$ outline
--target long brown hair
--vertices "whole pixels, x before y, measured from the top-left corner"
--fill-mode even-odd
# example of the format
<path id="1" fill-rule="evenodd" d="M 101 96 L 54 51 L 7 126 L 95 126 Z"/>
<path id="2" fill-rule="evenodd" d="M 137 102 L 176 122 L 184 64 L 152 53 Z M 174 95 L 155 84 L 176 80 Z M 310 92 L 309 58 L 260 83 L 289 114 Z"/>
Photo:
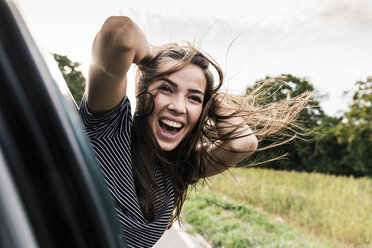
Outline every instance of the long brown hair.
<path id="1" fill-rule="evenodd" d="M 186 47 L 177 47 L 164 51 L 151 61 L 141 64 L 137 70 L 136 87 L 137 105 L 133 120 L 132 147 L 133 172 L 137 195 L 139 199 L 141 209 L 146 219 L 150 222 L 161 205 L 162 196 L 158 186 L 152 175 L 152 168 L 156 165 L 170 180 L 174 189 L 175 196 L 174 211 L 170 224 L 179 217 L 182 206 L 186 198 L 188 186 L 195 183 L 195 178 L 205 178 L 205 165 L 212 162 L 228 167 L 208 152 L 209 145 L 213 144 L 218 146 L 221 141 L 240 137 L 238 132 L 231 131 L 221 136 L 216 124 L 224 121 L 232 116 L 242 116 L 259 140 L 269 136 L 275 136 L 277 141 L 269 146 L 279 145 L 293 139 L 295 135 L 287 135 L 284 129 L 297 130 L 296 133 L 300 134 L 302 129 L 295 121 L 298 114 L 304 107 L 309 100 L 310 94 L 306 93 L 298 97 L 264 106 L 257 106 L 254 100 L 262 94 L 260 88 L 245 96 L 235 96 L 219 93 L 224 79 L 222 69 L 215 61 L 194 47 L 190 45 Z M 149 86 L 155 81 L 160 78 L 182 69 L 189 64 L 196 65 L 204 72 L 207 84 L 204 97 L 202 113 L 197 123 L 193 129 L 174 150 L 167 152 L 161 150 L 149 125 L 147 119 L 154 109 L 154 96 L 148 92 Z M 235 111 L 228 116 L 218 115 L 216 110 L 221 101 L 231 107 Z M 166 59 L 172 59 L 179 62 L 167 71 L 158 72 L 159 64 Z M 219 76 L 215 83 L 215 81 L 210 68 L 211 64 Z M 158 196 L 154 197 L 152 188 L 157 189 Z M 260 150 L 270 148 L 260 147 Z M 155 197 L 161 201 L 154 201 Z"/>

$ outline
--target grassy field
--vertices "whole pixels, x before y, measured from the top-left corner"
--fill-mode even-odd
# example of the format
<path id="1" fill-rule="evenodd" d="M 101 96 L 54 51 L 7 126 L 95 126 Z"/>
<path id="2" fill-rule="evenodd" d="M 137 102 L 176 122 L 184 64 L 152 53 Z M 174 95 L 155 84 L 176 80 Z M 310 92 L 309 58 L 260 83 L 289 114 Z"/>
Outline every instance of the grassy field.
<path id="1" fill-rule="evenodd" d="M 320 174 L 276 171 L 261 169 L 232 169 L 232 175 L 226 174 L 211 178 L 208 185 L 209 189 L 205 189 L 195 196 L 191 194 L 185 204 L 184 213 L 186 222 L 194 225 L 196 229 L 200 228 L 210 240 L 214 240 L 215 247 L 222 247 L 221 241 L 241 240 L 237 238 L 232 239 L 231 235 L 249 238 L 243 242 L 250 242 L 262 247 L 323 247 L 318 243 L 309 242 L 319 236 L 326 241 L 322 243 L 334 243 L 333 247 L 372 247 L 372 179 L 364 178 L 357 179 L 345 177 L 338 177 Z M 259 221 L 251 219 L 252 215 L 240 216 L 240 211 L 255 212 L 254 216 L 262 215 L 270 225 L 284 225 L 284 227 L 275 227 L 275 232 Z M 226 224 L 220 224 L 216 221 L 231 222 L 236 228 L 225 227 L 226 230 L 242 230 L 224 233 L 214 229 Z M 244 245 L 222 245 L 226 247 L 256 247 L 248 243 Z M 287 225 L 276 223 L 274 216 L 280 216 Z M 261 208 L 263 212 L 255 210 L 250 207 Z M 214 192 L 215 200 L 209 192 Z M 198 227 L 205 222 L 206 226 Z M 262 213 L 267 212 L 270 217 Z M 257 235 L 262 233 L 266 235 Z"/>
<path id="2" fill-rule="evenodd" d="M 197 192 L 192 192 L 185 204 L 183 211 L 183 216 L 185 221 L 193 226 L 192 232 L 196 232 L 203 235 L 212 245 L 212 247 L 238 248 L 255 247 L 269 248 L 274 247 L 283 247 L 300 248 L 307 247 L 320 248 L 333 247 L 313 240 L 294 228 L 282 223 L 281 219 L 273 219 L 269 216 L 251 207 L 246 206 L 226 197 L 222 197 L 207 190 Z"/>

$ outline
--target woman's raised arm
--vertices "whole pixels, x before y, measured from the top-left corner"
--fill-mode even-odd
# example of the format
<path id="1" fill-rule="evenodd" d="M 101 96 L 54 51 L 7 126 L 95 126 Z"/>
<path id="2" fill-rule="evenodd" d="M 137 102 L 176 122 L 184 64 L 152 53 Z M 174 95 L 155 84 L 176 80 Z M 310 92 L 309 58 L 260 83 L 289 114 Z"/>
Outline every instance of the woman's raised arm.
<path id="1" fill-rule="evenodd" d="M 126 93 L 127 85 L 127 73 L 132 63 L 138 63 L 146 57 L 151 57 L 151 51 L 150 46 L 144 34 L 141 30 L 130 18 L 122 16 L 114 16 L 107 19 L 94 39 L 92 50 L 92 63 L 89 72 L 86 95 L 88 108 L 93 112 L 103 112 L 112 109 L 122 100 Z"/>
<path id="2" fill-rule="evenodd" d="M 210 146 L 210 154 L 213 158 L 205 166 L 205 177 L 212 176 L 221 173 L 241 161 L 253 154 L 257 150 L 258 142 L 256 137 L 243 118 L 232 114 L 236 111 L 221 102 L 220 103 L 216 114 L 228 117 L 216 123 L 216 127 L 219 137 L 229 136 L 230 138 L 220 141 L 220 143 Z"/>

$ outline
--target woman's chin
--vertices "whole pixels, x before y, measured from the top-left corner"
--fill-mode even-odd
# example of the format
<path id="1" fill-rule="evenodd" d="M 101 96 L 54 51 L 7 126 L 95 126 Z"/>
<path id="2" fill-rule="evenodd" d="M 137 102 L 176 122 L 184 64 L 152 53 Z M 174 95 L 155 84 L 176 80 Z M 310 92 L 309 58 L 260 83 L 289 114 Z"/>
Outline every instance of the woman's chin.
<path id="1" fill-rule="evenodd" d="M 160 147 L 162 151 L 166 151 L 166 152 L 174 150 L 178 145 L 178 143 L 172 142 L 170 142 L 158 141 Z"/>

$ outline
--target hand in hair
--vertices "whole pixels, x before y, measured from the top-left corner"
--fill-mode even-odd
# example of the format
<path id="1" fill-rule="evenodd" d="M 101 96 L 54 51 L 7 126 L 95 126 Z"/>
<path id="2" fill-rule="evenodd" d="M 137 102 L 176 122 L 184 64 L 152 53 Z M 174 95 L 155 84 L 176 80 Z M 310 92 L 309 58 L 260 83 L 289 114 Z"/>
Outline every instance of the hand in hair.
<path id="1" fill-rule="evenodd" d="M 211 159 L 205 167 L 205 177 L 212 176 L 221 173 L 254 153 L 258 146 L 258 142 L 256 137 L 245 121 L 243 117 L 239 116 L 238 111 L 232 107 L 225 104 L 221 101 L 219 101 L 216 111 L 215 127 L 220 141 L 218 143 L 211 145 L 210 149 Z"/>
<path id="2" fill-rule="evenodd" d="M 258 144 L 256 137 L 243 118 L 237 114 L 236 109 L 230 107 L 222 102 L 220 102 L 218 107 L 217 114 L 223 118 L 216 122 L 216 129 L 220 137 L 227 137 L 227 139 L 223 141 L 223 147 L 228 150 L 235 152 L 238 152 L 237 156 L 242 158 L 237 158 L 238 162 L 252 154 L 256 149 Z M 229 164 L 233 165 L 237 162 L 232 162 Z"/>
<path id="3" fill-rule="evenodd" d="M 151 61 L 157 56 L 163 52 L 170 49 L 179 47 L 177 43 L 166 43 L 168 44 L 156 45 L 150 44 L 150 56 L 144 58 L 140 63 L 140 64 L 145 63 L 149 61 Z"/>

